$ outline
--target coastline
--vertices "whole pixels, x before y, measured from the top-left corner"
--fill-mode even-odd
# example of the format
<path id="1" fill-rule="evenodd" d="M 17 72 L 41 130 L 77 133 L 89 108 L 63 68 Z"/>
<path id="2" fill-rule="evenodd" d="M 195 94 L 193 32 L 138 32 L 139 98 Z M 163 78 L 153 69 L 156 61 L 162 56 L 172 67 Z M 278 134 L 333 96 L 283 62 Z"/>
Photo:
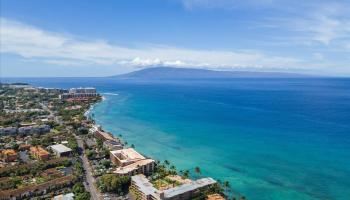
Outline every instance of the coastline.
<path id="1" fill-rule="evenodd" d="M 161 160 L 153 156 L 149 156 L 143 152 L 138 150 L 141 155 L 145 156 L 145 158 L 155 161 L 157 167 L 161 168 L 165 167 L 165 172 L 167 167 L 169 167 L 169 171 L 170 175 L 168 176 L 174 176 L 177 180 L 181 180 L 181 184 L 185 183 L 191 185 L 197 181 L 201 182 L 202 181 L 206 181 L 211 180 L 213 185 L 208 188 L 207 187 L 208 191 L 204 191 L 199 195 L 206 195 L 210 191 L 214 196 L 218 196 L 223 199 L 223 196 L 228 197 L 233 195 L 233 191 L 227 190 L 232 188 L 228 181 L 221 181 L 216 179 L 209 176 L 205 176 L 201 174 L 201 170 L 198 166 L 194 167 L 195 173 L 198 175 L 194 176 L 189 170 L 179 170 L 175 164 L 169 162 L 169 160 Z M 93 110 L 95 106 L 101 103 L 107 99 L 107 97 L 101 94 L 101 100 L 90 105 L 88 110 L 85 112 L 87 119 L 91 119 L 93 126 L 98 127 L 103 131 L 104 131 L 108 134 L 113 138 L 119 140 L 123 144 L 123 148 L 130 148 L 134 149 L 135 148 L 134 144 L 128 144 L 126 138 L 122 138 L 111 132 L 107 130 L 104 130 L 102 125 L 97 123 L 94 117 Z M 239 193 L 236 193 L 241 200 L 245 200 L 245 197 Z M 155 173 L 161 173 L 157 169 Z M 155 184 L 155 182 L 151 181 L 150 184 Z M 175 187 L 181 187 L 180 185 Z M 129 145 L 129 147 L 126 146 Z M 160 190 L 162 192 L 164 191 Z M 114 95 L 116 94 L 111 94 Z M 174 171 L 171 170 L 176 170 Z"/>
<path id="2" fill-rule="evenodd" d="M 320 189 L 318 185 L 312 183 L 323 181 L 325 186 L 331 186 L 336 188 L 330 196 L 338 197 L 339 192 L 348 185 L 344 178 L 339 175 L 347 169 L 347 160 L 342 161 L 337 158 L 335 154 L 328 154 L 324 150 L 325 155 L 335 155 L 332 164 L 316 161 L 311 162 L 305 159 L 309 154 L 304 153 L 305 148 L 301 148 L 297 151 L 293 148 L 293 144 L 284 139 L 290 138 L 302 142 L 303 138 L 311 138 L 307 132 L 325 137 L 322 132 L 318 132 L 314 129 L 307 128 L 297 121 L 297 118 L 291 118 L 291 114 L 286 114 L 277 118 L 280 119 L 290 119 L 301 127 L 299 128 L 290 127 L 292 131 L 301 133 L 298 135 L 292 135 L 278 127 L 276 129 L 283 133 L 283 140 L 275 139 L 275 137 L 270 137 L 270 132 L 264 132 L 264 134 L 260 134 L 260 130 L 254 128 L 259 124 L 252 122 L 253 129 L 235 129 L 233 136 L 238 135 L 235 140 L 232 139 L 230 144 L 226 143 L 230 138 L 226 140 L 208 140 L 207 136 L 208 134 L 197 134 L 204 133 L 211 128 L 201 123 L 201 130 L 196 127 L 192 126 L 188 129 L 196 130 L 192 133 L 174 129 L 173 134 L 168 129 L 170 122 L 161 127 L 163 121 L 157 119 L 175 112 L 152 112 L 156 109 L 163 108 L 169 105 L 176 105 L 178 93 L 173 94 L 167 93 L 174 99 L 163 104 L 155 106 L 156 101 L 160 98 L 155 98 L 158 93 L 149 93 L 145 91 L 145 87 L 129 90 L 114 85 L 112 92 L 121 92 L 119 97 L 101 93 L 105 102 L 101 100 L 83 108 L 82 114 L 88 110 L 87 114 L 94 114 L 93 118 L 96 124 L 100 124 L 107 130 L 114 133 L 117 138 L 120 132 L 122 138 L 136 145 L 137 149 L 155 158 L 168 159 L 181 169 L 188 169 L 195 165 L 202 167 L 204 173 L 219 180 L 226 179 L 226 176 L 230 176 L 229 180 L 232 184 L 233 188 L 252 198 L 258 196 L 253 193 L 258 190 L 258 194 L 268 195 L 270 193 L 288 199 L 292 196 L 307 200 L 314 199 L 312 195 L 316 194 L 325 195 L 321 190 L 319 193 L 306 193 L 297 189 L 301 187 L 312 190 Z M 261 118 L 259 116 L 269 116 L 274 113 L 266 114 L 265 110 L 254 111 L 245 110 L 246 103 L 241 104 L 237 100 L 237 109 L 227 109 L 242 119 L 239 114 L 243 113 L 254 114 L 252 120 Z M 249 161 L 259 161 L 258 157 L 252 156 L 252 153 L 268 153 L 272 156 L 280 156 L 278 157 L 271 157 L 257 164 Z M 332 126 L 318 124 L 324 127 L 324 132 L 332 130 L 337 136 L 348 128 L 338 128 L 336 129 Z M 202 142 L 207 140 L 222 145 L 212 151 L 208 151 L 215 146 L 204 148 L 203 143 L 199 144 L 197 141 Z M 286 147 L 290 150 L 296 152 L 295 158 L 284 157 L 283 151 L 276 151 Z M 212 159 L 213 155 L 220 155 L 230 156 L 231 163 L 225 163 L 218 159 Z M 310 184 L 306 186 L 304 181 L 300 178 L 305 174 L 298 168 L 302 166 L 309 175 Z M 322 172 L 318 169 L 312 170 L 313 163 L 323 163 L 329 170 Z M 293 98 L 285 102 L 292 106 L 307 106 L 310 104 L 299 103 Z M 288 90 L 288 93 L 292 94 L 297 97 L 304 97 L 305 95 L 299 96 L 294 90 L 290 91 L 290 87 L 283 86 L 283 91 Z M 239 135 L 242 130 L 252 130 L 258 134 L 240 134 L 248 140 L 245 140 Z M 246 93 L 240 93 L 240 90 L 235 90 L 235 96 L 242 96 L 238 99 L 246 98 Z M 176 122 L 174 126 L 183 127 L 179 125 L 182 119 L 171 118 L 171 123 Z M 322 110 L 327 105 L 320 103 L 319 107 L 316 111 L 325 114 Z M 173 138 L 162 137 L 162 132 L 176 135 Z M 144 96 L 136 95 L 139 91 L 153 98 L 145 99 Z M 181 94 L 193 93 L 199 97 L 194 91 L 181 90 Z M 271 97 L 262 97 L 258 92 L 259 99 L 259 103 Z M 220 120 L 226 114 L 223 112 L 216 112 Z M 247 88 L 260 88 L 256 85 L 252 85 L 249 80 Z M 196 137 L 189 141 L 186 136 L 193 133 Z M 342 181 L 346 184 L 331 183 L 331 178 L 338 181 Z M 200 112 L 207 109 L 196 108 L 195 104 L 189 104 Z M 218 107 L 217 105 L 210 102 L 203 104 L 205 105 Z M 242 126 L 249 127 L 244 121 L 238 121 Z M 261 141 L 265 141 L 263 146 L 259 146 L 257 138 Z M 276 171 L 274 177 L 269 176 L 272 169 Z M 101 91 L 106 91 L 112 87 L 101 87 Z M 290 172 L 296 175 L 293 179 L 288 173 L 284 172 Z M 226 154 L 219 154 L 221 149 L 226 150 Z M 210 94 L 217 94 L 211 90 L 204 92 Z M 335 162 L 342 163 L 344 167 L 339 167 Z M 265 109 L 269 111 L 269 106 L 263 103 Z M 324 144 L 321 139 L 314 144 Z M 130 95 L 129 91 L 134 98 L 126 101 Z M 207 153 L 207 158 L 208 162 L 203 159 L 205 153 Z M 273 136 L 282 136 L 282 134 L 275 134 L 272 129 Z M 337 169 L 338 174 L 333 173 L 331 169 Z M 311 128 L 315 126 L 312 122 L 308 122 Z M 216 122 L 216 118 L 210 118 L 211 122 Z M 319 91 L 318 86 L 311 91 Z M 158 92 L 166 92 L 161 87 Z M 340 116 L 339 124 L 344 124 Z M 315 153 L 319 152 L 317 148 L 311 152 Z M 310 116 L 302 119 L 315 119 Z M 256 148 L 262 148 L 262 151 L 257 152 Z M 174 140 L 183 137 L 185 140 Z M 274 97 L 282 98 L 282 94 Z M 181 114 L 188 114 L 189 112 L 184 113 L 181 109 Z M 191 103 L 186 98 L 186 104 Z M 209 120 L 203 119 L 210 125 Z M 281 146 L 273 142 L 280 142 Z M 190 163 L 190 167 L 183 163 Z M 289 185 L 277 184 L 279 183 L 285 183 Z M 333 111 L 339 111 L 335 107 Z M 144 123 L 146 119 L 150 123 Z M 219 135 L 215 139 L 221 139 Z M 261 89 L 267 88 L 264 85 Z M 274 110 L 280 107 L 273 107 Z M 193 123 L 189 119 L 188 123 Z M 253 146 L 255 148 L 245 148 Z M 344 142 L 339 143 L 342 146 Z M 275 105 L 279 105 L 276 101 Z M 311 114 L 314 112 L 309 110 Z M 297 162 L 289 162 L 289 160 Z M 275 182 L 276 178 L 279 182 Z"/>

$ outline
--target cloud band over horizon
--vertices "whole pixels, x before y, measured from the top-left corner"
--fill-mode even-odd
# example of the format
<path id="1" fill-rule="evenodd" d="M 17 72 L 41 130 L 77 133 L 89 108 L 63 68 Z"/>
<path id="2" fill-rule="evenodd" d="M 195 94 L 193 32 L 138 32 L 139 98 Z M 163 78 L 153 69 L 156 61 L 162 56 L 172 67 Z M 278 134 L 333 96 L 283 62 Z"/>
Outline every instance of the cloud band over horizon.
<path id="1" fill-rule="evenodd" d="M 96 39 L 82 39 L 76 36 L 47 30 L 21 22 L 1 17 L 0 30 L 1 43 L 0 54 L 8 54 L 17 55 L 28 61 L 35 61 L 45 64 L 61 66 L 105 66 L 126 67 L 134 69 L 158 66 L 189 67 L 225 70 L 246 69 L 276 71 L 307 72 L 312 73 L 328 73 L 334 68 L 342 67 L 337 63 L 333 63 L 324 59 L 324 55 L 320 53 L 316 52 L 312 54 L 312 58 L 308 59 L 292 56 L 278 55 L 255 49 L 239 49 L 231 51 L 225 50 L 219 50 L 197 49 L 169 46 L 161 44 L 138 45 L 131 47 L 113 44 L 106 40 Z M 321 32 L 316 39 L 321 42 L 327 44 L 336 37 L 331 31 L 319 28 L 319 30 L 312 30 Z M 328 23 L 334 28 L 336 22 L 332 21 L 327 18 L 321 19 Z M 294 26 L 305 27 L 295 23 Z M 3 69 L 8 66 L 2 66 Z"/>

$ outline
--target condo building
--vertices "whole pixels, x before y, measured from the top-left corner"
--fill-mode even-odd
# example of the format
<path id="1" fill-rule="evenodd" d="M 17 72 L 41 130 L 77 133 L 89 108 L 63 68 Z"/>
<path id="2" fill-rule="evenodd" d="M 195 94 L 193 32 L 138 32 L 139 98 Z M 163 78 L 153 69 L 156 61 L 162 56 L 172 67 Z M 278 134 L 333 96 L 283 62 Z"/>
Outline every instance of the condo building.
<path id="1" fill-rule="evenodd" d="M 72 99 L 79 98 L 89 98 L 98 96 L 98 93 L 97 93 L 95 88 L 87 87 L 89 88 L 71 88 L 68 93 L 64 93 L 59 96 L 61 100 L 69 99 L 74 98 Z"/>
<path id="2" fill-rule="evenodd" d="M 155 188 L 144 175 L 140 174 L 138 175 L 132 176 L 131 181 L 130 192 L 134 199 L 149 200 L 188 200 L 194 198 L 200 194 L 200 190 L 211 186 L 217 183 L 213 178 L 204 178 L 188 183 L 162 191 Z"/>
<path id="3" fill-rule="evenodd" d="M 18 133 L 21 134 L 41 134 L 50 132 L 51 129 L 49 125 L 31 125 L 29 126 L 25 126 L 18 128 Z"/>
<path id="4" fill-rule="evenodd" d="M 110 150 L 118 150 L 123 149 L 123 145 L 121 141 L 120 140 L 115 138 L 109 133 L 103 131 L 100 126 L 96 125 L 89 130 L 89 131 L 95 135 L 95 136 L 103 141 L 103 146 L 109 149 Z"/>
<path id="5" fill-rule="evenodd" d="M 117 167 L 114 172 L 115 174 L 122 175 L 127 175 L 129 176 L 141 173 L 144 174 L 150 174 L 154 171 L 155 165 L 155 160 L 146 158 L 136 151 L 135 149 L 131 148 L 126 148 L 128 149 L 123 149 L 112 151 L 110 153 L 110 157 L 112 161 Z"/>

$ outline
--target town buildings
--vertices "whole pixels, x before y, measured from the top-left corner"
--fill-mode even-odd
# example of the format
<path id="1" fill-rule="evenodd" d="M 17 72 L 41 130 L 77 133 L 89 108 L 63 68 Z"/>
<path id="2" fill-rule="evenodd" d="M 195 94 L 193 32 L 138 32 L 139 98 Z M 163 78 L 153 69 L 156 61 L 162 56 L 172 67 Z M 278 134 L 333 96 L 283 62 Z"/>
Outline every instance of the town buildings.
<path id="1" fill-rule="evenodd" d="M 98 95 L 95 88 L 87 87 L 89 88 L 71 88 L 68 93 L 64 93 L 59 96 L 60 99 L 64 100 L 69 99 L 82 98 L 86 98 L 97 97 Z"/>
<path id="2" fill-rule="evenodd" d="M 0 127 L 0 134 L 1 136 L 8 135 L 14 135 L 18 133 L 19 134 L 25 135 L 32 134 L 41 134 L 50 132 L 51 129 L 49 125 L 27 125 L 18 128 L 16 127 Z"/>
<path id="3" fill-rule="evenodd" d="M 18 155 L 16 151 L 12 149 L 7 149 L 0 151 L 0 156 L 1 160 L 3 160 L 5 162 L 12 162 L 16 160 L 18 156 Z"/>
<path id="4" fill-rule="evenodd" d="M 18 128 L 18 133 L 21 134 L 41 134 L 50 132 L 51 129 L 49 125 L 31 125 L 29 126 L 25 126 Z"/>
<path id="5" fill-rule="evenodd" d="M 51 149 L 57 157 L 67 157 L 71 156 L 72 152 L 72 149 L 71 149 L 66 146 L 62 144 L 58 144 L 50 146 Z"/>
<path id="6" fill-rule="evenodd" d="M 5 200 L 14 199 L 12 200 L 21 199 L 29 199 L 29 197 L 36 195 L 43 195 L 47 193 L 51 190 L 54 190 L 54 188 L 63 188 L 64 186 L 71 185 L 71 183 L 73 183 L 74 178 L 73 174 L 68 176 L 64 176 L 41 184 L 32 185 L 20 188 L 8 190 L 4 190 L 0 191 L 0 200 Z"/>
<path id="7" fill-rule="evenodd" d="M 48 160 L 49 158 L 49 152 L 46 151 L 46 150 L 39 146 L 31 146 L 30 149 L 30 154 L 35 158 L 38 160 Z"/>
<path id="8" fill-rule="evenodd" d="M 13 135 L 17 133 L 17 127 L 0 127 L 0 134 L 1 136 L 6 135 Z"/>
<path id="9" fill-rule="evenodd" d="M 148 159 L 143 156 L 134 149 L 132 148 L 128 148 L 119 150 L 112 151 L 110 152 L 110 156 L 111 160 L 117 167 L 114 172 L 115 173 L 119 175 L 133 175 L 139 173 L 146 174 L 150 174 L 154 171 L 155 165 L 155 161 L 152 159 Z"/>

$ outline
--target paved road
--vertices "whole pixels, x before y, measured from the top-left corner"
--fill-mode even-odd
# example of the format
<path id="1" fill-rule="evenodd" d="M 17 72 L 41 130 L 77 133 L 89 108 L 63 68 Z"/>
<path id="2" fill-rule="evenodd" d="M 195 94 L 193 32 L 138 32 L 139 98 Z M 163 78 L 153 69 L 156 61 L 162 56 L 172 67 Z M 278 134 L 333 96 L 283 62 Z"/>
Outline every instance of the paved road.
<path id="1" fill-rule="evenodd" d="M 91 199 L 96 200 L 102 200 L 103 198 L 101 194 L 97 188 L 96 188 L 94 176 L 93 178 L 92 174 L 92 170 L 90 166 L 87 158 L 85 154 L 81 154 L 80 158 L 81 157 L 86 174 L 86 180 L 88 184 L 88 188 L 91 195 Z M 85 149 L 83 147 L 83 143 L 82 139 L 76 136 L 75 136 L 77 140 L 78 145 L 81 149 Z"/>

